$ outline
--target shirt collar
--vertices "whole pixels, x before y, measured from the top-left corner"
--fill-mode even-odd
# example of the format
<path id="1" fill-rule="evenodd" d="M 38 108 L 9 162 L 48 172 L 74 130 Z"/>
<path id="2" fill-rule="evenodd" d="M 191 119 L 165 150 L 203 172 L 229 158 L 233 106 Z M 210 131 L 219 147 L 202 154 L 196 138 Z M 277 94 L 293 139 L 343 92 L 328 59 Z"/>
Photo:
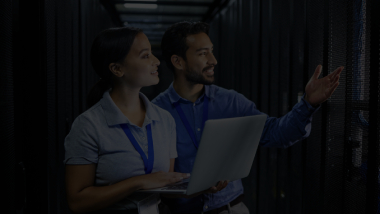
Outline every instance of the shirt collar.
<path id="1" fill-rule="evenodd" d="M 172 82 L 169 87 L 168 90 L 168 94 L 171 104 L 177 103 L 178 101 L 182 100 L 188 102 L 190 102 L 189 101 L 183 98 L 179 95 L 178 94 L 175 90 L 173 86 L 173 82 Z M 208 98 L 210 99 L 214 99 L 214 95 L 212 86 L 210 85 L 204 85 L 205 89 L 205 93 Z M 197 100 L 196 102 L 203 98 L 204 94 L 202 94 Z"/>
<path id="2" fill-rule="evenodd" d="M 112 90 L 110 89 L 105 92 L 104 92 L 103 96 L 101 100 L 101 105 L 105 114 L 106 119 L 107 123 L 109 126 L 121 124 L 130 123 L 131 124 L 130 120 L 126 117 L 116 105 L 111 98 L 109 92 Z M 139 92 L 139 96 L 143 101 L 146 109 L 146 113 L 144 121 L 144 125 L 146 123 L 150 123 L 151 121 L 152 120 L 159 121 L 159 117 L 156 111 L 154 111 L 152 104 L 149 100 L 143 93 Z"/>

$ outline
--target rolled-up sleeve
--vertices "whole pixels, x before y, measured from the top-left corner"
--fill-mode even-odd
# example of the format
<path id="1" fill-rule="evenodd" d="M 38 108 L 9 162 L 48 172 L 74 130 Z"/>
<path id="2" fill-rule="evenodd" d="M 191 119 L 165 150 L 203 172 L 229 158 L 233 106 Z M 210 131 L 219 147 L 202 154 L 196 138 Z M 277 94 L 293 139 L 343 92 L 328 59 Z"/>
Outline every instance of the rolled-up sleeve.
<path id="1" fill-rule="evenodd" d="M 69 133 L 66 137 L 64 142 L 65 154 L 64 164 L 73 164 L 73 165 L 98 163 L 98 139 L 95 128 L 89 119 L 82 115 L 76 118 Z"/>
<path id="2" fill-rule="evenodd" d="M 313 114 L 321 107 L 313 108 L 304 98 L 305 94 L 299 103 L 294 106 L 290 112 L 283 116 L 278 118 L 276 117 L 270 117 L 266 114 L 268 116 L 264 128 L 260 141 L 260 145 L 266 147 L 276 147 L 285 148 L 290 146 L 299 141 L 304 139 L 310 135 L 311 129 L 311 123 Z M 261 114 L 265 114 L 258 110 L 253 102 L 249 100 L 242 95 L 238 93 L 236 98 L 242 112 L 241 111 L 242 116 L 254 115 Z"/>

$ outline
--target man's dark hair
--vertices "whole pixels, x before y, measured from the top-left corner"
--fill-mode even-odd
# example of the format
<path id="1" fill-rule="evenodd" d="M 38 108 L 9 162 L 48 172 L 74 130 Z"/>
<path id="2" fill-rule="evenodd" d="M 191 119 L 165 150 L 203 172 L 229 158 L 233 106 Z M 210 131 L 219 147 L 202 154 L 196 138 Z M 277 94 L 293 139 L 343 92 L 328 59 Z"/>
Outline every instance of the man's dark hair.
<path id="1" fill-rule="evenodd" d="M 162 38 L 161 45 L 162 52 L 163 58 L 169 68 L 174 72 L 174 67 L 171 61 L 171 55 L 177 55 L 181 57 L 186 61 L 186 52 L 189 48 L 186 43 L 187 36 L 196 34 L 200 33 L 204 33 L 209 34 L 209 24 L 202 22 L 197 22 L 183 21 L 174 24 L 167 29 Z"/>

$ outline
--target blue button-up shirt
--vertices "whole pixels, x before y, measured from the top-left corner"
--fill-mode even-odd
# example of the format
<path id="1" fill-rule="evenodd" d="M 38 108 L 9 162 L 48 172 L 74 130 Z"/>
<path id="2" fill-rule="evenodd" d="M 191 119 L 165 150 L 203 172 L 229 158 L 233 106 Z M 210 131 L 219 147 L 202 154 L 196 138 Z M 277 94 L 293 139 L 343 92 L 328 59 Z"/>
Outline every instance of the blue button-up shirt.
<path id="1" fill-rule="evenodd" d="M 213 85 L 205 85 L 205 93 L 197 99 L 194 103 L 179 96 L 173 87 L 173 82 L 168 89 L 156 97 L 152 102 L 172 114 L 176 124 L 177 138 L 177 148 L 178 156 L 175 161 L 175 171 L 185 173 L 191 173 L 196 156 L 197 150 L 180 117 L 173 104 L 179 102 L 191 126 L 195 133 L 196 141 L 200 141 L 202 131 L 203 105 L 204 96 L 209 97 L 208 119 L 217 119 L 238 117 L 262 114 L 256 107 L 254 103 L 241 94 L 233 90 L 229 90 Z M 295 105 L 290 112 L 280 118 L 268 117 L 260 141 L 260 145 L 266 147 L 273 147 L 286 148 L 303 139 L 309 136 L 311 129 L 311 124 L 312 116 L 316 109 L 306 102 L 302 96 L 301 101 Z M 214 194 L 203 194 L 190 199 L 182 198 L 168 199 L 173 202 L 171 206 L 171 210 L 176 213 L 184 213 L 205 212 L 222 206 L 227 204 L 243 193 L 243 188 L 241 179 L 228 183 L 226 188 Z"/>

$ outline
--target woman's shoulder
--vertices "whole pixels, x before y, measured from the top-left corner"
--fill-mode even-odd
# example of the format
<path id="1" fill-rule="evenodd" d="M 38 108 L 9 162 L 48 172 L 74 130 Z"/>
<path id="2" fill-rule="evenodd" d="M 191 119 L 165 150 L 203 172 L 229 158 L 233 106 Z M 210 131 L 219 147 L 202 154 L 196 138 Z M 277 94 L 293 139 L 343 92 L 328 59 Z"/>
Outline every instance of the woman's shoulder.
<path id="1" fill-rule="evenodd" d="M 76 117 L 73 123 L 73 126 L 81 127 L 84 128 L 92 126 L 98 123 L 102 116 L 102 111 L 100 103 L 97 103 Z"/>

